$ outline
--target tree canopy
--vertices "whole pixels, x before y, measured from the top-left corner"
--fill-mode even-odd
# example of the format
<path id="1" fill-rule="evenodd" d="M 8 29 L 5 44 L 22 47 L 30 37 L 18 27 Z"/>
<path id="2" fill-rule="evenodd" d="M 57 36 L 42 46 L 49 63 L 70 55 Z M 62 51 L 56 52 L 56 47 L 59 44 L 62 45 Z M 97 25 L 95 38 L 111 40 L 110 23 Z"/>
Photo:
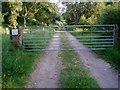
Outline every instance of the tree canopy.
<path id="1" fill-rule="evenodd" d="M 2 21 L 3 25 L 6 25 L 13 28 L 15 26 L 20 25 L 24 25 L 24 27 L 28 26 L 29 25 L 46 25 L 57 24 L 57 21 L 60 21 L 61 18 L 58 11 L 58 7 L 57 4 L 48 2 L 2 2 Z M 67 2 L 62 3 L 66 6 L 67 6 L 66 12 L 62 14 L 62 18 L 66 21 L 66 24 L 118 24 L 120 27 L 119 22 L 120 24 L 120 16 L 119 18 L 120 12 L 120 3 L 118 2 L 73 2 L 69 3 Z"/>
<path id="2" fill-rule="evenodd" d="M 119 26 L 120 16 L 119 18 L 120 12 L 120 3 L 116 2 L 79 2 L 79 3 L 77 2 L 75 3 L 65 3 L 63 4 L 67 5 L 67 9 L 65 13 L 62 14 L 64 15 L 62 15 L 66 21 L 67 24 L 97 24 L 95 23 L 100 24 L 118 24 Z"/>
<path id="3" fill-rule="evenodd" d="M 55 24 L 57 20 L 58 22 L 60 19 L 58 12 L 58 10 L 57 5 L 52 3 L 46 2 L 2 2 L 2 21 L 3 25 L 6 25 L 10 27 L 11 28 L 12 28 L 18 25 L 24 25 L 26 27 L 28 25 L 46 25 Z"/>

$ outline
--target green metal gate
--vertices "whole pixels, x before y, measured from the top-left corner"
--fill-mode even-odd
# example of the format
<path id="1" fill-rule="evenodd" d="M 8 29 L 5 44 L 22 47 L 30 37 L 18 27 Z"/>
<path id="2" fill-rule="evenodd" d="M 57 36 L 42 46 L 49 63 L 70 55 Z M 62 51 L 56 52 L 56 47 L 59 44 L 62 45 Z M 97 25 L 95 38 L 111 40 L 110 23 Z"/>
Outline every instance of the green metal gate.
<path id="1" fill-rule="evenodd" d="M 116 26 L 117 25 L 68 25 L 64 26 L 35 26 L 24 28 L 23 29 L 23 48 L 27 51 L 36 51 L 47 50 L 49 44 L 52 39 L 54 34 L 57 33 L 61 33 L 61 29 L 62 29 L 62 30 L 67 32 L 74 36 L 75 36 L 76 39 L 80 42 L 87 47 L 92 50 L 104 50 L 109 48 L 113 48 L 115 45 L 116 37 L 115 39 L 117 29 Z M 62 38 L 57 36 L 54 38 Z M 78 45 L 76 45 L 76 47 L 81 47 Z M 72 37 L 68 37 L 67 36 L 65 37 L 70 38 Z M 62 28 L 59 30 L 58 28 Z M 81 48 L 77 50 L 83 49 Z M 63 46 L 66 47 L 68 46 Z"/>

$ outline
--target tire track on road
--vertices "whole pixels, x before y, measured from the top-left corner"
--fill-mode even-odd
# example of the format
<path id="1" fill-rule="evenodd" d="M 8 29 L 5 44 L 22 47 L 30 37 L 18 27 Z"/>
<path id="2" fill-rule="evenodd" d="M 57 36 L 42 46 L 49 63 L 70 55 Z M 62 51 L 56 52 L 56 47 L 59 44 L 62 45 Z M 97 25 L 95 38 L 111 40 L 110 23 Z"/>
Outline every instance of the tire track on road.
<path id="1" fill-rule="evenodd" d="M 42 53 L 42 56 L 40 56 L 40 59 L 38 63 L 37 64 L 36 68 L 32 74 L 31 73 L 31 78 L 27 86 L 27 88 L 60 88 L 60 81 L 59 83 L 60 75 L 59 77 L 60 73 L 60 65 L 61 67 L 60 62 L 59 57 L 58 57 L 60 49 L 59 44 L 60 46 L 60 32 L 55 32 L 55 35 L 54 35 L 52 40 L 49 45 L 47 50 Z M 54 46 L 55 45 L 57 46 Z"/>

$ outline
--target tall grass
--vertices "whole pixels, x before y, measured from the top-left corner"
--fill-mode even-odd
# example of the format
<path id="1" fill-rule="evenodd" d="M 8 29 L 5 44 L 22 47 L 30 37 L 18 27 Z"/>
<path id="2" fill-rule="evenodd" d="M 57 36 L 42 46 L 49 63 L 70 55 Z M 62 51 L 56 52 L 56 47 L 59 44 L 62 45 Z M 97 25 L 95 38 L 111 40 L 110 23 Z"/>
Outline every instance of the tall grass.
<path id="1" fill-rule="evenodd" d="M 2 50 L 2 79 L 3 79 L 2 83 L 2 87 L 5 88 L 15 88 L 24 87 L 25 84 L 29 76 L 32 71 L 33 68 L 32 67 L 37 59 L 38 55 L 38 53 L 29 52 L 25 52 L 22 48 L 18 48 L 14 47 L 10 44 L 10 41 L 9 36 L 5 35 L 2 35 L 2 47 L 3 45 Z"/>
<path id="2" fill-rule="evenodd" d="M 114 48 L 106 50 L 98 51 L 95 52 L 98 54 L 104 59 L 108 62 L 114 67 L 119 70 L 120 70 L 120 46 L 119 44 L 118 48 Z"/>
<path id="3" fill-rule="evenodd" d="M 38 59 L 38 55 L 39 55 L 41 51 L 41 49 L 39 50 L 40 52 L 28 52 L 24 49 L 21 47 L 16 47 L 12 46 L 10 42 L 10 38 L 9 35 L 7 35 L 3 34 L 2 39 L 3 43 L 2 44 L 3 48 L 2 46 L 2 66 L 3 70 L 2 68 L 3 74 L 2 72 L 3 83 L 2 81 L 3 88 L 15 88 L 24 87 L 25 83 L 26 84 L 30 74 L 33 70 L 33 67 L 35 63 Z M 31 40 L 35 41 L 36 40 L 45 40 L 46 37 L 49 37 L 48 42 L 44 43 L 42 42 L 38 43 L 40 42 L 33 43 L 29 42 L 27 43 L 29 47 L 29 44 L 32 44 L 34 46 L 38 46 L 38 45 L 42 47 L 46 46 L 48 45 L 50 40 L 51 40 L 53 33 L 54 35 L 54 30 L 52 29 L 43 29 L 45 30 L 44 33 L 40 34 L 39 35 L 40 30 L 39 29 L 37 30 L 38 29 L 33 29 L 32 32 L 36 32 L 38 34 L 25 34 L 29 32 L 28 28 L 27 30 L 23 30 L 27 32 L 22 35 L 26 38 L 24 39 L 26 39 L 30 41 Z M 38 39 L 31 39 L 35 37 Z M 42 30 L 41 32 L 43 32 Z M 49 33 L 50 32 L 52 33 Z"/>

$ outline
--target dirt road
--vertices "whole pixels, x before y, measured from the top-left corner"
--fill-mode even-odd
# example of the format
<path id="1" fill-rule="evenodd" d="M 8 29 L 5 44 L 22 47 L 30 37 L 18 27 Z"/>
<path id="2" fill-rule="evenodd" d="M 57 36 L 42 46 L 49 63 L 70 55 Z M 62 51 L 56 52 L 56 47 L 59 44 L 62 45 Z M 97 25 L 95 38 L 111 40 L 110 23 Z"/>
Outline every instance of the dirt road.
<path id="1" fill-rule="evenodd" d="M 59 88 L 60 86 L 60 81 L 59 83 L 60 79 L 59 81 L 60 78 L 59 77 L 60 73 L 59 75 L 60 71 L 60 61 L 58 56 L 59 52 L 60 38 L 55 38 L 60 36 L 60 33 L 56 32 L 54 36 L 53 37 L 52 42 L 51 40 L 49 47 L 48 45 L 48 50 L 43 52 L 43 53 L 40 57 L 40 59 L 38 63 L 37 62 L 36 70 L 32 73 L 31 78 L 31 79 L 28 84 L 27 87 L 28 88 Z M 55 45 L 57 46 L 54 46 Z"/>
<path id="2" fill-rule="evenodd" d="M 59 56 L 60 48 L 60 32 L 56 32 L 48 48 L 48 50 L 43 52 L 42 56 L 40 56 L 40 61 L 37 63 L 36 70 L 32 73 L 31 78 L 27 86 L 27 88 L 60 88 L 60 72 L 61 64 Z M 99 57 L 95 53 L 84 46 L 79 42 L 76 39 L 76 38 L 69 33 L 65 31 L 64 32 L 66 33 L 66 37 L 68 37 L 68 42 L 69 40 L 70 45 L 72 45 L 74 49 L 78 54 L 80 58 L 80 59 L 86 67 L 90 73 L 97 81 L 101 88 L 118 88 L 118 72 L 114 69 L 112 68 L 110 64 L 109 64 L 104 60 Z M 58 45 L 56 46 L 54 48 L 54 45 Z M 83 50 L 78 50 L 81 49 Z M 76 46 L 77 44 L 77 48 Z"/>
<path id="3" fill-rule="evenodd" d="M 92 76 L 95 77 L 95 78 L 102 89 L 103 88 L 118 88 L 118 71 L 117 71 L 114 69 L 113 69 L 111 65 L 104 60 L 99 57 L 92 51 L 87 48 L 79 42 L 76 40 L 76 38 L 69 33 L 67 32 L 65 32 L 67 37 L 69 37 L 68 40 L 70 44 L 71 45 L 75 48 L 74 49 L 78 54 L 81 60 L 84 64 L 89 70 Z"/>

